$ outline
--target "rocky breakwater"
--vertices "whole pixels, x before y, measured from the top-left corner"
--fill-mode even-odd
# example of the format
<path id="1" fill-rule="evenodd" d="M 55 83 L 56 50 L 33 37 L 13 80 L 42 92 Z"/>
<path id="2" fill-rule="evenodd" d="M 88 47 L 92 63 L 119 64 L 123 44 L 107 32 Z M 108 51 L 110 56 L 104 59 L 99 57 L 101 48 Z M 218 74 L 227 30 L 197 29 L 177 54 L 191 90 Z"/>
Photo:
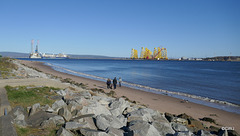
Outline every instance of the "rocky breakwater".
<path id="1" fill-rule="evenodd" d="M 61 136 L 72 136 L 76 135 L 93 136 L 168 136 L 172 135 L 177 136 L 193 136 L 191 135 L 207 136 L 214 135 L 204 129 L 203 125 L 199 122 L 184 114 L 178 116 L 174 116 L 170 114 L 164 113 L 150 109 L 140 105 L 135 104 L 125 100 L 124 98 L 118 98 L 108 97 L 106 94 L 83 89 L 79 91 L 73 91 L 69 89 L 52 91 L 59 95 L 52 97 L 57 100 L 50 106 L 48 105 L 41 105 L 37 103 L 27 108 L 27 112 L 23 107 L 19 106 L 16 107 L 9 113 L 12 117 L 14 124 L 19 127 L 29 127 L 41 129 L 56 129 L 57 127 L 56 135 Z"/>

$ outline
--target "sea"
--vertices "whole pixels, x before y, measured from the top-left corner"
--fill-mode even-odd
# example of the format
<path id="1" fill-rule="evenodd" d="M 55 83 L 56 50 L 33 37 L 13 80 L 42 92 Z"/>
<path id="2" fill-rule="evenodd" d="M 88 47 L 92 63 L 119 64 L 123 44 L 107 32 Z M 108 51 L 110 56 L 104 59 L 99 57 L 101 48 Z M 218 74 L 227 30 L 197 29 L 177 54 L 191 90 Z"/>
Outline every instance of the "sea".
<path id="1" fill-rule="evenodd" d="M 99 59 L 33 59 L 36 61 L 44 62 L 45 65 L 51 66 L 55 70 L 75 75 L 93 79 L 102 81 L 106 81 L 107 78 L 113 79 L 115 77 L 121 77 L 123 81 L 123 85 L 129 87 L 139 89 L 143 91 L 153 92 L 153 93 L 166 95 L 182 99 L 184 101 L 189 101 L 223 110 L 240 114 L 240 62 L 200 61 L 165 61 L 143 60 L 121 60 Z M 23 59 L 26 60 L 33 60 L 31 59 Z"/>

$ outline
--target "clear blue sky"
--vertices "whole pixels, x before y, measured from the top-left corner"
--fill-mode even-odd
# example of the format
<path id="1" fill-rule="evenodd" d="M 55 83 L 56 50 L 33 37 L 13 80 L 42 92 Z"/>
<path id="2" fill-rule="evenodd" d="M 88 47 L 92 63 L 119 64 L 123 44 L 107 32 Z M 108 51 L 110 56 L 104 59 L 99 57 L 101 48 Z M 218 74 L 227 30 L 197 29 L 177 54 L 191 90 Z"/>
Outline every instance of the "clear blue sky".
<path id="1" fill-rule="evenodd" d="M 184 56 L 189 57 L 206 57 L 228 55 L 240 56 L 240 0 L 14 0 L 0 0 L 0 51 L 8 51 L 29 53 L 31 49 L 31 39 L 40 40 L 39 52 L 55 53 L 59 53 L 87 55 L 101 55 L 119 57 L 130 57 L 131 48 L 135 48 L 140 52 L 141 47 L 146 47 L 152 50 L 157 46 L 166 47 L 168 51 L 168 56 L 176 58 Z"/>

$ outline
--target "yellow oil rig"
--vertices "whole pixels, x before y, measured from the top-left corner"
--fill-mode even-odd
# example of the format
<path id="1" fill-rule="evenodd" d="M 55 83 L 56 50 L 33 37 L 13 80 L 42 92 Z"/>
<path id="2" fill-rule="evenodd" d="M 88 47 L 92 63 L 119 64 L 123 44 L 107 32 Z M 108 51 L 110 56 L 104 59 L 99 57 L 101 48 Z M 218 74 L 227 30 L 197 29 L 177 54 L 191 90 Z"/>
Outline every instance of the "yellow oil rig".
<path id="1" fill-rule="evenodd" d="M 140 58 L 139 59 L 154 59 L 161 60 L 159 59 L 164 60 L 168 60 L 167 54 L 167 50 L 166 48 L 162 48 L 158 47 L 159 48 L 154 48 L 153 54 L 148 48 L 146 48 L 142 47 L 141 50 Z M 132 49 L 131 54 L 131 59 L 138 59 L 138 52 L 136 49 Z"/>

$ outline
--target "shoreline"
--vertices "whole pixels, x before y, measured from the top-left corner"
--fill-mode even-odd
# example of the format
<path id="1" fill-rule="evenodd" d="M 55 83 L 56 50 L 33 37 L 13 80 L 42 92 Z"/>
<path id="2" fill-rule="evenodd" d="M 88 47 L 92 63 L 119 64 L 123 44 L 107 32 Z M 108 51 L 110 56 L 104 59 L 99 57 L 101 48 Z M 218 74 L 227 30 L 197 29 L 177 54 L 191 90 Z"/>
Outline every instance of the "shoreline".
<path id="1" fill-rule="evenodd" d="M 131 100 L 135 101 L 141 104 L 147 105 L 148 107 L 161 112 L 167 112 L 169 113 L 178 115 L 184 113 L 191 116 L 196 119 L 202 118 L 204 117 L 208 117 L 212 118 L 216 120 L 217 124 L 221 125 L 217 127 L 223 127 L 221 126 L 230 127 L 234 127 L 237 132 L 240 133 L 240 125 L 239 121 L 240 119 L 240 115 L 238 114 L 229 112 L 214 108 L 190 102 L 186 102 L 181 99 L 175 98 L 170 96 L 159 94 L 155 94 L 150 92 L 146 92 L 141 90 L 122 86 L 124 87 L 119 88 L 118 86 L 116 90 L 114 90 L 117 95 L 117 97 L 125 96 Z M 30 67 L 33 67 L 45 73 L 51 74 L 59 77 L 66 78 L 70 78 L 74 81 L 81 83 L 87 84 L 89 88 L 98 88 L 103 89 L 107 92 L 111 91 L 108 89 L 106 89 L 106 86 L 105 82 L 100 81 L 69 74 L 68 73 L 64 73 L 54 70 L 52 67 L 45 65 L 41 62 L 19 60 L 21 63 L 26 65 Z M 207 126 L 214 125 L 206 122 L 203 123 L 207 125 Z M 210 116 L 210 114 L 215 114 L 218 116 Z"/>
<path id="2" fill-rule="evenodd" d="M 123 80 L 122 84 L 123 86 L 139 90 L 149 92 L 156 94 L 167 95 L 172 97 L 199 104 L 215 108 L 229 112 L 240 114 L 240 105 L 225 101 L 201 96 L 179 92 L 169 91 L 167 90 L 154 88 L 147 86 L 132 83 L 124 82 Z M 86 78 L 99 81 L 106 82 L 107 78 L 100 77 L 92 75 L 74 71 L 69 69 L 64 68 L 59 66 L 53 65 L 50 63 L 44 62 L 44 65 L 50 66 L 53 69 L 57 71 L 69 74 Z"/>

